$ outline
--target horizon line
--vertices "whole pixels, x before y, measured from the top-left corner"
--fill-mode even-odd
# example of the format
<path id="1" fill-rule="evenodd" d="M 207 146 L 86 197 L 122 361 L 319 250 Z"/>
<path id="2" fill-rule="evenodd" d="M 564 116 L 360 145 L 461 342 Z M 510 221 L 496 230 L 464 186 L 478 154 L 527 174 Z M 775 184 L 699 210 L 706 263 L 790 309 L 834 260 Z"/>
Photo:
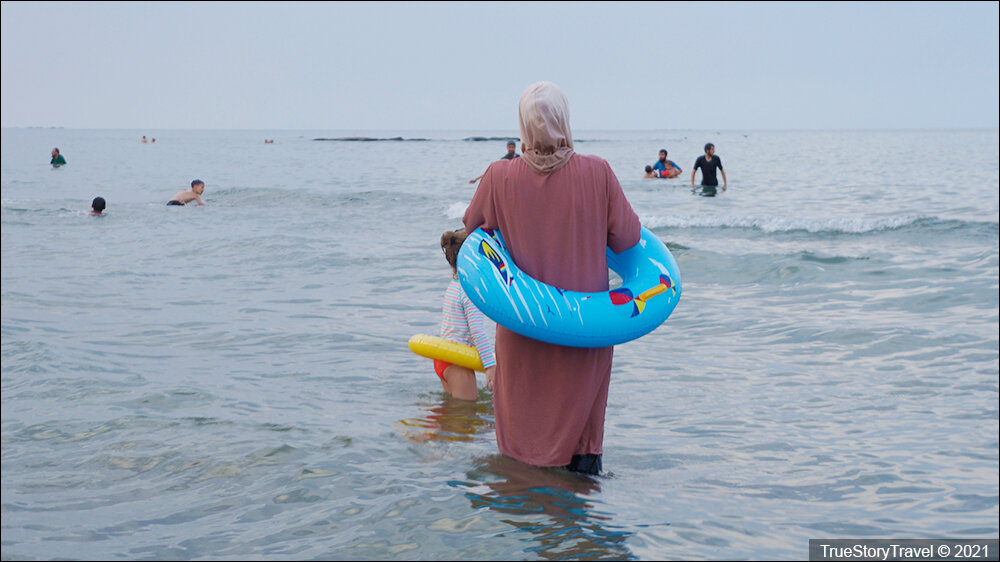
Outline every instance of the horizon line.
<path id="1" fill-rule="evenodd" d="M 342 129 L 326 128 L 206 128 L 160 127 L 137 128 L 133 127 L 91 127 L 30 125 L 32 126 L 0 126 L 0 129 L 45 129 L 123 131 L 146 131 L 150 130 L 165 131 L 276 131 L 295 132 L 335 131 L 412 132 L 466 132 L 501 131 L 505 129 L 418 128 L 414 129 L 392 128 L 346 128 Z M 646 129 L 624 128 L 620 129 L 608 128 L 582 128 L 578 131 L 650 132 L 682 132 L 689 131 L 696 132 L 713 131 L 718 133 L 725 132 L 777 132 L 862 131 L 999 131 L 1000 126 L 984 126 L 980 127 L 964 126 L 942 126 L 938 127 L 924 127 L 838 128 L 834 127 L 814 128 L 686 128 L 667 129 L 659 128 Z"/>

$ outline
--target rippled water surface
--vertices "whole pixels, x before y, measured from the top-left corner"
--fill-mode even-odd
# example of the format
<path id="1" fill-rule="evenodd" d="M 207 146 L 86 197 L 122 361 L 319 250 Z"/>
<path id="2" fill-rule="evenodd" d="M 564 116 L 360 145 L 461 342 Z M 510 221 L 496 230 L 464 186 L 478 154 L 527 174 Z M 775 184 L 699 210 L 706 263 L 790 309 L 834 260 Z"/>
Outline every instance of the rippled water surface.
<path id="1" fill-rule="evenodd" d="M 2 558 L 171 559 L 796 559 L 808 557 L 808 538 L 998 537 L 998 152 L 998 131 L 758 132 L 576 132 L 578 151 L 607 158 L 644 223 L 665 241 L 679 262 L 685 293 L 669 321 L 645 338 L 617 346 L 607 414 L 603 476 L 595 479 L 523 465 L 497 454 L 489 393 L 474 403 L 445 399 L 428 361 L 409 353 L 405 341 L 415 333 L 436 333 L 449 270 L 436 245 L 442 231 L 456 227 L 475 187 L 467 182 L 503 153 L 505 131 L 149 131 L 4 129 L 2 143 Z M 688 187 L 690 167 L 705 141 L 715 142 L 731 183 L 720 198 L 697 197 Z M 196 177 L 206 181 L 205 207 L 167 207 L 163 203 Z M 641 178 L 661 147 L 686 171 L 675 181 Z M 423 140 L 355 142 L 311 140 L 356 135 Z M 106 217 L 87 215 L 91 198 L 108 199 Z M 53 171 L 47 154 L 58 145 L 69 164 Z"/>

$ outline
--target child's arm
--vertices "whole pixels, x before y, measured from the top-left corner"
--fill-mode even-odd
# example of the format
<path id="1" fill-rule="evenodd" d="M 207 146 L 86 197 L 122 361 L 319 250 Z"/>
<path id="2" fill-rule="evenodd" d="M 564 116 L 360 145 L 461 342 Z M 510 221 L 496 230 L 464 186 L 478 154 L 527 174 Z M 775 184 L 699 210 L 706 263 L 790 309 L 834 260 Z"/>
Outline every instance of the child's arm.
<path id="1" fill-rule="evenodd" d="M 462 294 L 462 306 L 470 331 L 473 342 L 479 354 L 484 368 L 489 369 L 496 364 L 493 344 L 489 337 L 485 328 L 485 315 L 479 311 L 463 291 Z"/>
<path id="2" fill-rule="evenodd" d="M 196 200 L 198 204 L 199 205 L 204 205 L 204 204 L 200 198 L 197 193 L 193 193 L 195 201 Z"/>
<path id="3" fill-rule="evenodd" d="M 486 378 L 485 385 L 486 389 L 491 392 L 494 390 L 494 385 L 495 373 L 496 365 L 486 368 L 485 373 Z"/>

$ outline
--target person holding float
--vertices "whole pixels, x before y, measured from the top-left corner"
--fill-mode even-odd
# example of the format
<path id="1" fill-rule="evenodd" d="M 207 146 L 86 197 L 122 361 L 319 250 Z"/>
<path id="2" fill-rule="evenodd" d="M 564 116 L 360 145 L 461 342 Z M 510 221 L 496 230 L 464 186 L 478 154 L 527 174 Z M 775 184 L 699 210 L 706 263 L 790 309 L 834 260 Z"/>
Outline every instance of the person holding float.
<path id="1" fill-rule="evenodd" d="M 443 391 L 458 399 L 475 400 L 479 397 L 475 371 L 485 371 L 487 389 L 492 391 L 496 361 L 494 355 L 494 347 L 486 330 L 485 316 L 472 302 L 465 293 L 458 279 L 456 268 L 457 257 L 467 236 L 465 229 L 445 231 L 441 236 L 440 244 L 446 260 L 451 267 L 452 279 L 446 290 L 443 304 L 440 337 L 418 334 L 411 338 L 408 345 L 414 353 L 433 359 L 434 370 L 440 379 Z"/>
<path id="2" fill-rule="evenodd" d="M 647 165 L 647 173 L 653 171 L 658 174 L 650 177 L 673 178 L 678 176 L 682 173 L 682 169 L 671 160 L 667 158 L 668 153 L 666 149 L 660 149 L 658 155 L 658 159 L 651 167 Z"/>
<path id="3" fill-rule="evenodd" d="M 463 287 L 473 302 L 498 323 L 495 342 L 497 358 L 493 395 L 497 444 L 502 454 L 535 466 L 559 467 L 594 475 L 602 470 L 604 424 L 615 340 L 620 334 L 588 340 L 587 335 L 598 331 L 603 318 L 586 316 L 582 306 L 601 301 L 604 318 L 641 319 L 654 317 L 654 324 L 629 335 L 630 340 L 657 327 L 673 309 L 681 292 L 675 262 L 657 238 L 643 229 L 609 164 L 601 157 L 574 153 L 567 98 L 555 84 L 543 81 L 526 87 L 519 101 L 522 158 L 494 162 L 488 167 L 462 220 L 470 235 L 461 250 L 457 267 Z M 634 291 L 609 292 L 608 258 L 658 244 L 662 263 L 645 265 Z M 555 326 L 557 318 L 577 317 L 569 334 Z M 507 312 L 499 314 L 491 305 L 497 305 Z M 657 270 L 651 279 L 649 268 Z"/>

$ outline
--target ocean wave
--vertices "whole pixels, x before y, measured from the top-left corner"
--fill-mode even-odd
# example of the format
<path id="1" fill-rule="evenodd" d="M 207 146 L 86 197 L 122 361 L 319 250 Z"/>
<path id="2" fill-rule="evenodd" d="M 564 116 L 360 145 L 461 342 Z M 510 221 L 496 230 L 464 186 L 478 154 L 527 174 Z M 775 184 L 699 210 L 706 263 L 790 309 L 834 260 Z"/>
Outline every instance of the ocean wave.
<path id="1" fill-rule="evenodd" d="M 284 206 L 322 206 L 341 205 L 345 203 L 356 203 L 361 204 L 391 202 L 405 199 L 418 202 L 428 197 L 410 193 L 389 187 L 384 189 L 374 188 L 356 190 L 343 188 L 335 189 L 322 186 L 312 189 L 290 189 L 266 187 L 233 187 L 220 189 L 213 192 L 211 198 L 212 204 L 231 207 L 252 205 L 257 206 L 274 205 L 277 200 Z"/>
<path id="2" fill-rule="evenodd" d="M 769 233 L 798 232 L 844 234 L 863 234 L 912 228 L 947 231 L 971 228 L 978 229 L 985 228 L 994 232 L 1000 231 L 1000 224 L 996 221 L 985 221 L 946 219 L 936 217 L 905 215 L 894 217 L 872 218 L 842 217 L 819 218 L 775 217 L 745 217 L 728 215 L 708 216 L 654 216 L 647 215 L 639 217 L 642 225 L 652 230 L 660 228 L 724 228 L 754 230 Z M 468 204 L 463 202 L 454 202 L 442 211 L 444 216 L 450 219 L 459 219 L 463 217 Z"/>
<path id="3" fill-rule="evenodd" d="M 847 217 L 813 218 L 789 217 L 750 217 L 727 215 L 716 216 L 648 216 L 640 217 L 642 223 L 648 228 L 726 228 L 756 230 L 767 233 L 793 232 L 800 231 L 812 233 L 860 234 L 916 228 L 926 228 L 948 230 L 956 230 L 969 227 L 980 228 L 984 226 L 997 228 L 997 221 L 979 221 L 937 218 L 924 216 L 904 215 L 893 217 L 869 218 Z"/>
<path id="4" fill-rule="evenodd" d="M 384 138 L 357 136 L 351 136 L 347 137 L 325 138 L 322 137 L 311 139 L 314 141 L 328 141 L 351 142 L 378 142 L 387 141 L 400 142 L 404 141 L 408 142 L 415 141 L 426 141 L 431 140 L 426 138 L 414 138 L 394 137 Z"/>
<path id="5" fill-rule="evenodd" d="M 474 136 L 472 137 L 467 137 L 462 139 L 463 141 L 480 142 L 486 141 L 505 142 L 511 140 L 519 141 L 521 139 L 514 139 L 510 137 L 492 137 Z"/>
<path id="6" fill-rule="evenodd" d="M 464 142 L 501 142 L 514 141 L 520 144 L 520 139 L 515 137 L 477 136 L 465 137 L 461 139 L 433 138 L 428 138 L 418 137 L 410 138 L 398 136 L 392 137 L 347 136 L 345 137 L 317 137 L 311 140 L 316 141 L 349 142 L 426 142 L 430 141 L 443 142 L 451 142 L 457 140 Z M 601 139 L 574 139 L 574 142 L 599 142 Z"/>
<path id="7" fill-rule="evenodd" d="M 445 217 L 451 219 L 460 219 L 463 217 L 469 203 L 458 202 L 454 202 L 447 207 L 443 212 Z"/>
<path id="8" fill-rule="evenodd" d="M 462 141 L 475 142 L 482 142 L 486 141 L 495 142 L 504 142 L 512 140 L 519 143 L 521 139 L 520 138 L 504 137 L 494 137 L 473 136 L 463 138 Z M 574 142 L 595 142 L 600 139 L 573 139 Z"/>

